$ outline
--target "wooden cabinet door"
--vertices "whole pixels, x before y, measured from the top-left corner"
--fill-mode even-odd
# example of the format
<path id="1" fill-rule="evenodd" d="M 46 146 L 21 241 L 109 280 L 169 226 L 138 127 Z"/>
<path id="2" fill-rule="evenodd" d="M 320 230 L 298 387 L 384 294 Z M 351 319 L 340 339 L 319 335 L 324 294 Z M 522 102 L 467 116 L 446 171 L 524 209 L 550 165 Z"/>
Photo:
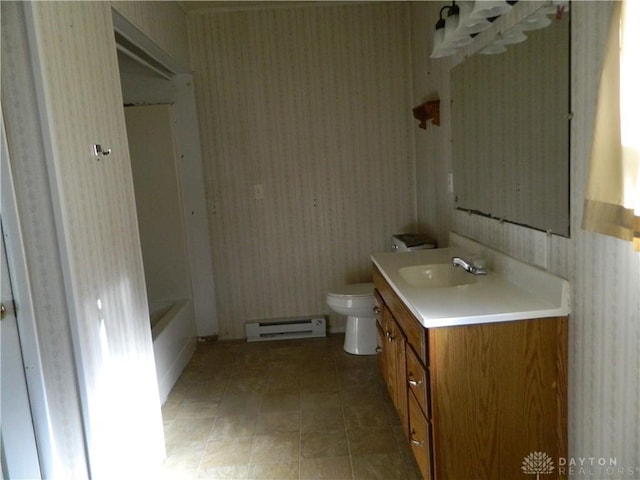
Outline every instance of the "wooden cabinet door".
<path id="1" fill-rule="evenodd" d="M 562 458 L 566 453 L 566 318 L 545 318 L 517 321 L 429 329 L 432 404 L 433 408 L 434 461 L 436 475 L 446 479 L 478 478 L 487 479 L 512 479 L 521 477 L 523 459 L 532 452 L 543 452 L 551 458 Z M 550 475 L 544 475 L 545 479 L 565 478 L 558 469 Z"/>
<path id="2" fill-rule="evenodd" d="M 409 438 L 412 450 L 422 474 L 425 479 L 432 479 L 431 466 L 431 440 L 429 427 L 429 423 L 425 417 L 413 394 L 411 392 L 408 396 L 409 420 Z"/>
<path id="3" fill-rule="evenodd" d="M 406 338 L 388 308 L 384 308 L 383 313 L 384 334 L 385 346 L 384 353 L 385 357 L 387 376 L 387 384 L 391 397 L 402 422 L 405 432 L 408 430 L 407 411 L 407 390 L 406 367 Z"/>
<path id="4" fill-rule="evenodd" d="M 379 319 L 376 323 L 377 337 L 377 363 L 383 378 L 384 378 L 385 382 L 388 382 L 388 371 L 386 355 L 386 341 L 383 328 Z"/>
<path id="5" fill-rule="evenodd" d="M 393 351 L 394 346 L 392 340 L 395 330 L 393 317 L 386 306 L 383 309 L 380 323 L 381 327 L 382 343 L 381 361 L 383 372 L 388 390 L 395 406 L 396 401 L 398 380 L 395 365 L 395 355 Z"/>

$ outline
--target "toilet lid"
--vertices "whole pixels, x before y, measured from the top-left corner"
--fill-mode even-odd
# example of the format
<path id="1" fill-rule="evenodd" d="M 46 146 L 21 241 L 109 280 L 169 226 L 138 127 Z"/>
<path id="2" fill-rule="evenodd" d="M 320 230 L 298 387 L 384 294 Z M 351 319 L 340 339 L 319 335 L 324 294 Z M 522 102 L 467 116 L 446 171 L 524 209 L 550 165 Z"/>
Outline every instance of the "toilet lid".
<path id="1" fill-rule="evenodd" d="M 374 283 L 357 283 L 355 284 L 350 284 L 331 289 L 328 293 L 330 295 L 337 295 L 360 296 L 372 296 L 374 291 Z"/>

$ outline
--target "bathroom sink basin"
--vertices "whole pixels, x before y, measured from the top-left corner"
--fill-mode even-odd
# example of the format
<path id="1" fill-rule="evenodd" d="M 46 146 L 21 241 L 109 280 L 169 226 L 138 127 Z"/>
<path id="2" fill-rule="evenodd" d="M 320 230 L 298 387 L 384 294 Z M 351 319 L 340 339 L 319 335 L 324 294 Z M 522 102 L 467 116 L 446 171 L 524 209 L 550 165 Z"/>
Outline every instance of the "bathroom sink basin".
<path id="1" fill-rule="evenodd" d="M 428 264 L 426 265 L 419 265 L 400 268 L 398 272 L 401 278 L 407 283 L 413 287 L 422 288 L 432 288 L 455 287 L 472 284 L 478 280 L 471 274 L 466 272 L 461 268 L 457 268 L 450 264 Z"/>

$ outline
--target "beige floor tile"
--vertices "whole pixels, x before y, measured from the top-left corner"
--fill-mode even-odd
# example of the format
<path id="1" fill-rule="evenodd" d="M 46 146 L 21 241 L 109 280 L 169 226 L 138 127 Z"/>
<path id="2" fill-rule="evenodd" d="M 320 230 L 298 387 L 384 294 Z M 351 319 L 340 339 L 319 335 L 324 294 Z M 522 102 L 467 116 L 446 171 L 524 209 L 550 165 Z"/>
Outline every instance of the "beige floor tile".
<path id="1" fill-rule="evenodd" d="M 165 443 L 170 444 L 193 442 L 203 442 L 207 440 L 209 436 L 213 426 L 215 418 L 211 417 L 204 417 L 200 418 L 192 418 L 180 420 L 175 420 L 165 428 Z"/>
<path id="2" fill-rule="evenodd" d="M 384 428 L 371 428 L 351 429 L 347 431 L 348 438 L 351 455 L 371 454 L 380 453 L 398 453 L 399 451 L 394 435 L 390 427 Z"/>
<path id="3" fill-rule="evenodd" d="M 175 444 L 167 446 L 167 457 L 163 464 L 163 478 L 172 478 L 181 479 L 194 478 L 203 455 L 206 444 L 205 442 L 187 442 L 185 443 Z"/>
<path id="4" fill-rule="evenodd" d="M 226 393 L 220 402 L 217 413 L 219 415 L 248 414 L 258 414 L 262 403 L 262 395 L 253 393 Z"/>
<path id="5" fill-rule="evenodd" d="M 201 463 L 200 468 L 206 468 L 218 466 L 233 465 L 248 465 L 254 440 L 253 437 L 246 437 L 244 438 L 233 438 L 215 439 L 208 442 L 204 451 Z"/>
<path id="6" fill-rule="evenodd" d="M 258 416 L 256 423 L 256 434 L 266 434 L 292 432 L 299 432 L 300 428 L 300 413 L 297 411 L 272 412 L 262 413 Z"/>
<path id="7" fill-rule="evenodd" d="M 241 394 L 246 393 L 261 394 L 266 391 L 267 381 L 267 377 L 266 373 L 258 374 L 250 374 L 242 372 L 244 373 L 234 374 L 230 377 L 226 392 Z"/>
<path id="8" fill-rule="evenodd" d="M 237 438 L 252 437 L 256 432 L 256 416 L 252 414 L 235 414 L 237 415 L 218 416 L 215 421 L 209 438 L 211 440 L 226 438 Z"/>
<path id="9" fill-rule="evenodd" d="M 300 405 L 302 413 L 317 412 L 328 409 L 336 409 L 342 407 L 342 400 L 339 392 L 302 392 L 300 395 Z"/>
<path id="10" fill-rule="evenodd" d="M 300 438 L 298 431 L 292 433 L 281 433 L 269 435 L 256 435 L 254 439 L 250 462 L 251 464 L 289 462 L 293 459 L 298 457 Z"/>
<path id="11" fill-rule="evenodd" d="M 339 384 L 337 374 L 333 371 L 321 371 L 323 372 L 306 373 L 301 376 L 300 383 L 300 388 L 301 392 L 339 392 Z"/>
<path id="12" fill-rule="evenodd" d="M 206 381 L 198 382 L 189 384 L 186 388 L 185 397 L 193 401 L 215 401 L 221 398 L 227 388 L 228 384 L 228 380 L 208 380 Z"/>
<path id="13" fill-rule="evenodd" d="M 261 409 L 261 413 L 291 411 L 295 411 L 300 409 L 300 395 L 298 390 L 294 392 L 286 393 L 266 393 L 263 398 Z"/>
<path id="14" fill-rule="evenodd" d="M 343 457 L 330 457 L 324 458 L 302 459 L 300 462 L 300 480 L 317 480 L 321 479 L 336 480 L 352 480 L 353 478 L 350 459 L 347 455 Z"/>
<path id="15" fill-rule="evenodd" d="M 162 406 L 162 415 L 165 425 L 173 421 L 179 411 L 182 400 L 178 401 L 169 401 L 169 398 Z"/>
<path id="16" fill-rule="evenodd" d="M 231 480 L 244 480 L 250 478 L 248 477 L 249 465 L 222 465 L 220 466 L 203 466 L 198 469 L 195 478 L 199 480 L 212 480 L 216 479 Z"/>
<path id="17" fill-rule="evenodd" d="M 178 420 L 185 419 L 206 417 L 210 417 L 212 418 L 216 416 L 219 405 L 219 400 L 208 400 L 204 401 L 200 400 L 193 400 L 190 398 L 186 398 L 181 404 L 176 413 L 174 419 Z"/>
<path id="18" fill-rule="evenodd" d="M 299 480 L 299 461 L 294 462 L 278 463 L 250 464 L 249 471 L 248 478 L 254 480 Z"/>
<path id="19" fill-rule="evenodd" d="M 304 433 L 301 434 L 301 443 L 300 454 L 301 458 L 312 458 L 335 457 L 348 456 L 349 452 L 345 430 L 339 430 L 337 431 L 327 431 Z"/>
<path id="20" fill-rule="evenodd" d="M 199 479 L 270 479 L 277 480 L 300 479 L 421 479 L 420 474 L 376 364 L 376 356 L 355 356 L 342 351 L 343 336 L 331 336 L 327 338 L 273 342 L 223 342 L 199 345 L 193 358 L 176 384 L 163 408 L 167 455 L 162 474 L 157 478 L 174 480 Z"/>
<path id="21" fill-rule="evenodd" d="M 325 431 L 329 430 L 333 431 L 343 429 L 345 428 L 342 410 L 341 406 L 337 408 L 333 407 L 319 410 L 312 410 L 306 411 L 304 409 L 301 413 L 300 428 L 301 432 Z"/>
<path id="22" fill-rule="evenodd" d="M 384 427 L 390 424 L 384 405 L 381 403 L 371 403 L 369 404 L 361 404 L 345 405 L 343 408 L 346 427 L 348 429 L 372 427 Z"/>
<path id="23" fill-rule="evenodd" d="M 406 480 L 408 477 L 403 460 L 399 453 L 393 454 L 377 454 L 355 455 L 352 456 L 353 471 L 355 480 Z"/>
<path id="24" fill-rule="evenodd" d="M 381 378 L 379 371 L 371 366 L 363 368 L 345 369 L 338 371 L 338 377 L 341 388 L 352 388 L 360 386 L 366 388 L 371 394 L 372 386 L 377 386 Z"/>

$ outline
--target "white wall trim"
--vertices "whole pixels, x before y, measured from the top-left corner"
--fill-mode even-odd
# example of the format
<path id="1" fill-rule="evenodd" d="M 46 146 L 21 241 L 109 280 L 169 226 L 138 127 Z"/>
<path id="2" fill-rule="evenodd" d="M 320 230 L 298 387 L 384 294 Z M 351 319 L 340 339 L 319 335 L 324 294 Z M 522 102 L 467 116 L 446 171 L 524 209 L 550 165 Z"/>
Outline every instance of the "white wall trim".
<path id="1" fill-rule="evenodd" d="M 3 113 L 0 109 L 0 134 L 1 138 L 0 165 L 0 180 L 2 232 L 7 252 L 7 258 L 16 310 L 16 314 L 25 375 L 28 391 L 41 472 L 47 478 L 54 476 L 55 469 L 52 453 L 55 448 L 44 375 L 42 368 L 42 359 L 39 346 L 33 299 L 29 277 L 22 231 L 20 224 L 11 166 L 9 160 L 9 153 L 5 130 Z"/>

